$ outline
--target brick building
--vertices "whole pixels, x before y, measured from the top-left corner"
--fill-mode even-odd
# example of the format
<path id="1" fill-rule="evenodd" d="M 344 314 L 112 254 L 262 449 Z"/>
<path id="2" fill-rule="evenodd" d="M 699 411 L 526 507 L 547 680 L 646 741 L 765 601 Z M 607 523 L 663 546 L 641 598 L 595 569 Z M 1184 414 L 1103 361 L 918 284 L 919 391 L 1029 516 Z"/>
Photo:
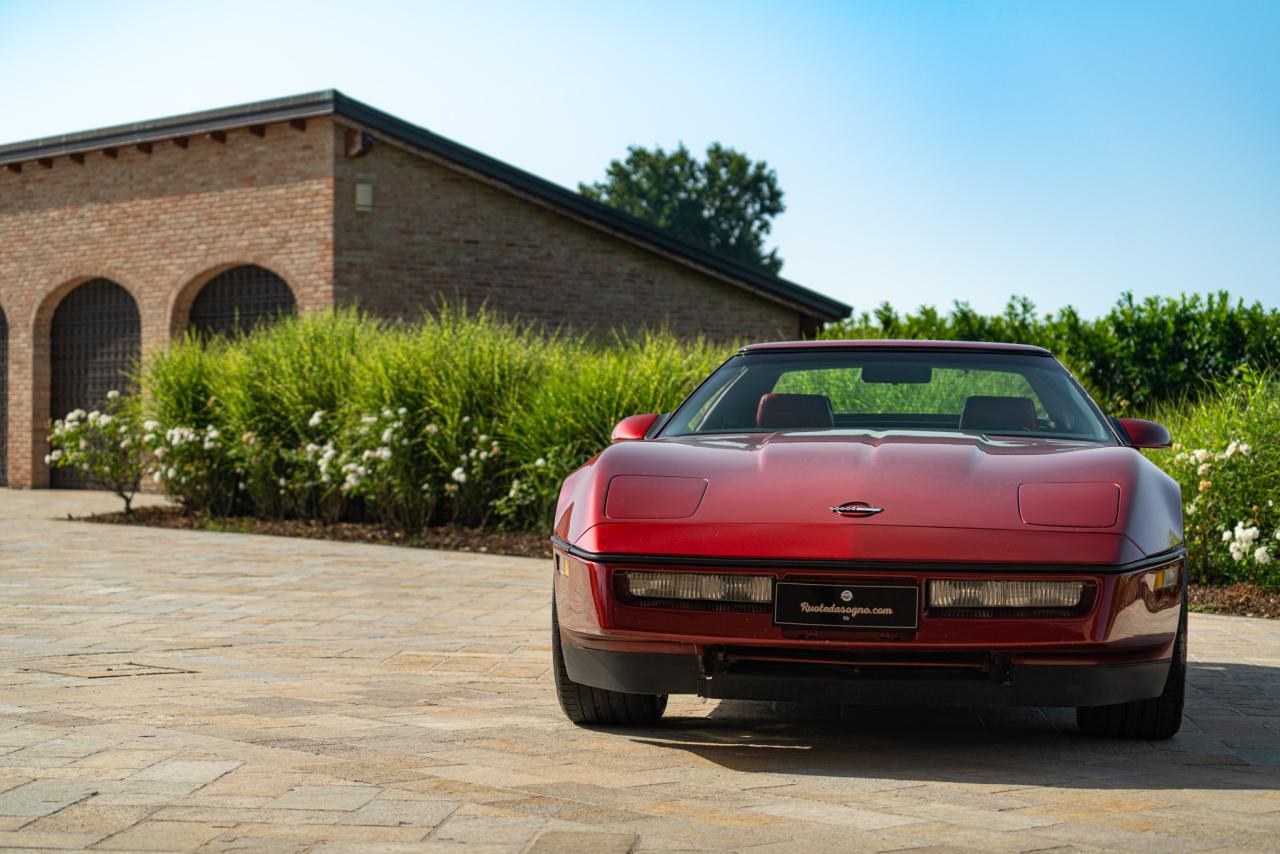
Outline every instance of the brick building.
<path id="1" fill-rule="evenodd" d="M 332 91 L 325 92 L 0 146 L 0 478 L 15 486 L 49 485 L 46 423 L 72 409 L 97 407 L 135 358 L 189 329 L 223 330 L 279 313 L 350 304 L 386 317 L 411 317 L 447 297 L 548 324 L 586 330 L 666 324 L 681 334 L 760 339 L 795 337 L 848 314 L 849 307 L 792 283 L 708 252 L 572 192 Z M 52 485 L 76 485 L 57 471 Z"/>

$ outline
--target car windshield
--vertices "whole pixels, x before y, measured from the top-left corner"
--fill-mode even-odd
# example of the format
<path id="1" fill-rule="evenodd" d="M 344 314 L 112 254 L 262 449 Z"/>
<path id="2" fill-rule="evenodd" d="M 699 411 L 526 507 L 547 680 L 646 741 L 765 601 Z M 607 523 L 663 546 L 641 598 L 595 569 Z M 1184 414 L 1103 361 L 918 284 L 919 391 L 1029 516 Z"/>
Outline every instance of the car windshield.
<path id="1" fill-rule="evenodd" d="M 813 349 L 785 351 L 746 351 L 728 360 L 676 410 L 659 435 L 667 436 L 807 430 L 838 431 L 917 431 L 1052 438 L 1115 443 L 1115 438 L 1101 412 L 1064 368 L 1052 357 L 1026 353 L 951 350 L 923 351 Z"/>

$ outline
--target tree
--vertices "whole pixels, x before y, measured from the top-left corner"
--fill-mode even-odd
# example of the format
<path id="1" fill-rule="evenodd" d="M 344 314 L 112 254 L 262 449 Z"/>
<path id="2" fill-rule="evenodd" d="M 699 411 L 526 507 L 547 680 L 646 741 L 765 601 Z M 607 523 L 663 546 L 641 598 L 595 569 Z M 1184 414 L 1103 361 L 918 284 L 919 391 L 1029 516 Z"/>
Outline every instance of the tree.
<path id="1" fill-rule="evenodd" d="M 775 248 L 766 252 L 763 243 L 771 228 L 771 220 L 785 210 L 776 174 L 763 161 L 753 162 L 745 154 L 713 142 L 707 149 L 705 162 L 699 162 L 682 143 L 671 153 L 657 146 L 653 150 L 631 145 L 626 159 L 610 161 L 604 181 L 578 185 L 584 195 L 657 226 L 687 240 L 742 263 L 777 274 L 783 263 Z"/>

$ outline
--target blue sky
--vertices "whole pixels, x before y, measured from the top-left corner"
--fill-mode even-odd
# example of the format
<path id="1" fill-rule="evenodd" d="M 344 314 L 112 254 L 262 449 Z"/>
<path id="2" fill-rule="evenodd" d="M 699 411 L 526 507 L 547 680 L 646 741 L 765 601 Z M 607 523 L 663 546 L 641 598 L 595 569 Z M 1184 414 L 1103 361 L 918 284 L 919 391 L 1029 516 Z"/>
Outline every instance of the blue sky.
<path id="1" fill-rule="evenodd" d="M 1219 290 L 1280 307 L 1280 2 L 1119 2 L 633 3 L 238 2 L 0 2 L 0 141 L 11 141 L 331 87 L 564 185 L 593 179 L 630 144 L 704 147 L 715 139 L 768 162 L 778 173 L 789 206 L 774 228 L 787 277 L 867 310 L 885 299 L 902 309 L 966 299 L 982 310 L 998 310 L 1012 293 L 1028 295 L 1046 311 L 1072 303 L 1088 316 L 1103 313 L 1126 288 L 1140 295 Z"/>

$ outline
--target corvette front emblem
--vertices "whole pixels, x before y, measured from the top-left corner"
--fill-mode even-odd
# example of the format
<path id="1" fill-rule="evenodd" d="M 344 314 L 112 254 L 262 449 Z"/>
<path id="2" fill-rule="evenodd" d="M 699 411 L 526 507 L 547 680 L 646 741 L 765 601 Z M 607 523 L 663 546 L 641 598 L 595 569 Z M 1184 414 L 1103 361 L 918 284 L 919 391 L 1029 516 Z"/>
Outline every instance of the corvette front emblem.
<path id="1" fill-rule="evenodd" d="M 851 501 L 835 506 L 829 507 L 832 512 L 845 517 L 865 517 L 877 514 L 883 512 L 884 508 L 871 506 L 864 502 L 856 501 Z"/>

